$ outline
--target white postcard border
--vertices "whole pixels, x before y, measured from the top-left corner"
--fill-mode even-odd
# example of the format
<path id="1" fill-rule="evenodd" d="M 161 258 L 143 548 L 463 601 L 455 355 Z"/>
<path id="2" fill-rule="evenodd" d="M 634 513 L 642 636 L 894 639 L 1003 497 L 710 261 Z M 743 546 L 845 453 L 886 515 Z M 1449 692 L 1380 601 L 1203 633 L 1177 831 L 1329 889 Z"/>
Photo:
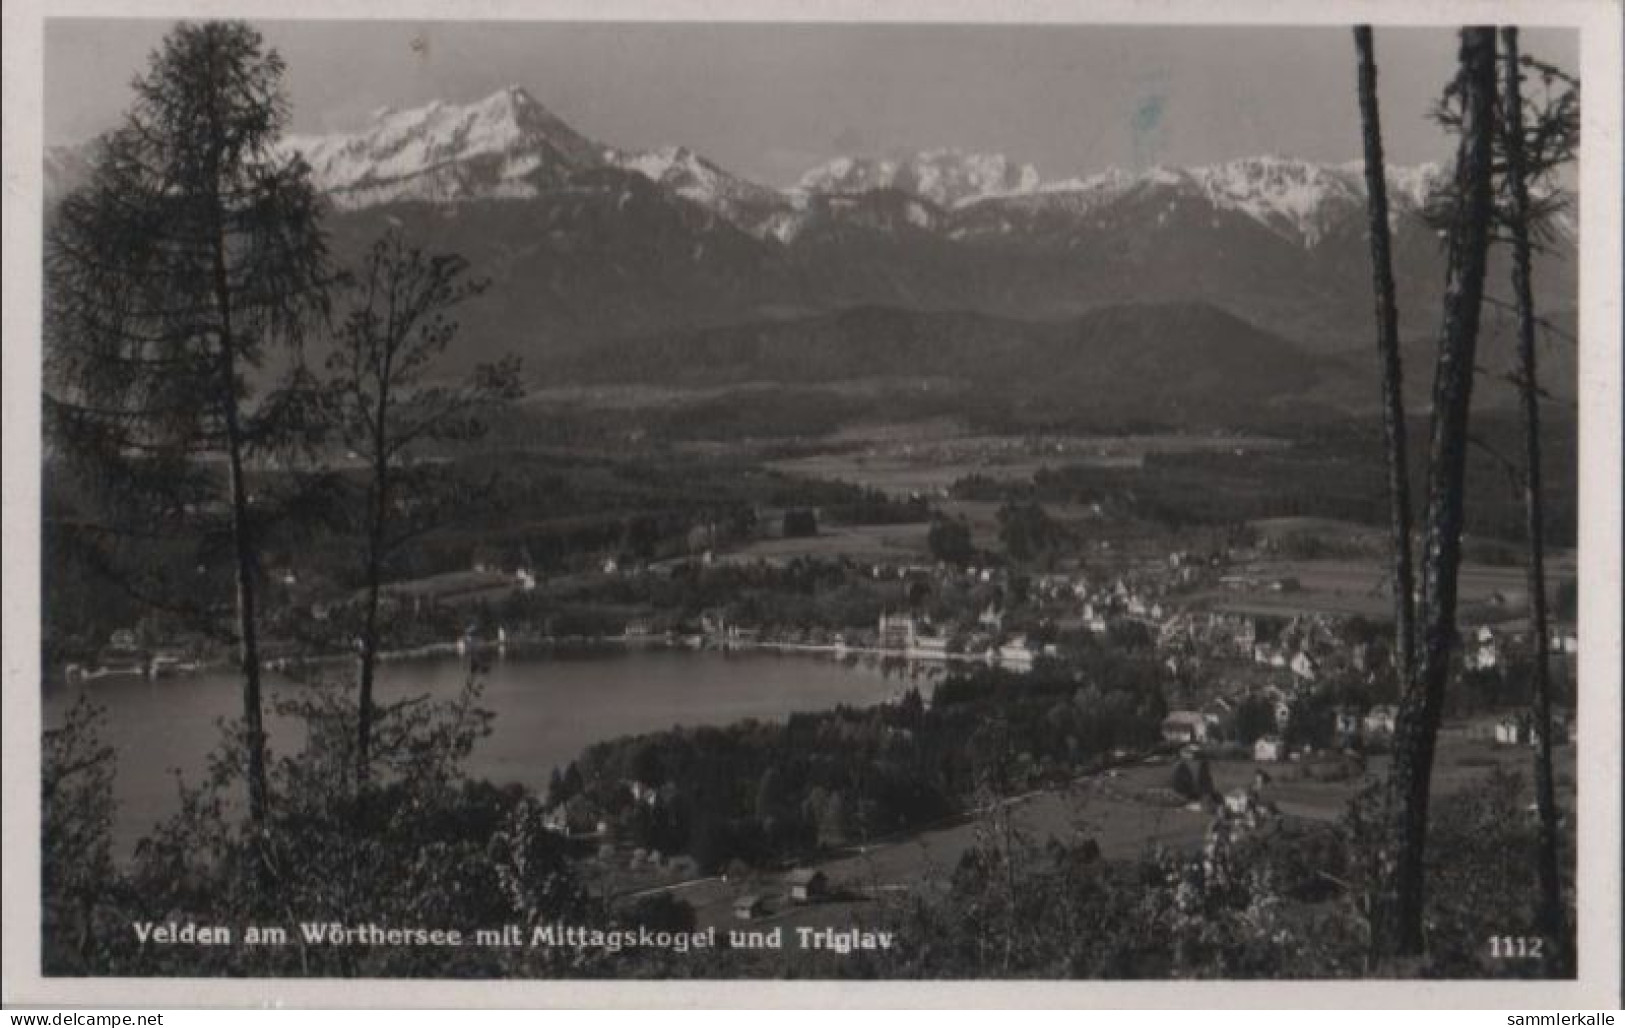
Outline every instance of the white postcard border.
<path id="1" fill-rule="evenodd" d="M 893 0 L 883 6 L 864 0 L 481 0 L 454 5 L 433 0 L 9 0 L 4 7 L 4 290 L 3 307 L 4 545 L 3 819 L 4 967 L 0 999 L 6 1006 L 54 1004 L 183 1007 L 498 1007 L 525 1006 L 598 1007 L 1250 1007 L 1617 1007 L 1621 996 L 1621 324 L 1621 35 L 1621 7 L 1610 0 L 1249 0 L 1219 3 L 1196 0 Z M 1584 101 L 1580 220 L 1581 300 L 1580 616 L 1579 791 L 1579 978 L 1573 982 L 1462 981 L 1166 982 L 544 981 L 73 979 L 39 977 L 39 951 L 39 337 L 43 20 L 46 16 L 294 19 L 865 22 L 1450 25 L 1475 22 L 1578 28 Z"/>

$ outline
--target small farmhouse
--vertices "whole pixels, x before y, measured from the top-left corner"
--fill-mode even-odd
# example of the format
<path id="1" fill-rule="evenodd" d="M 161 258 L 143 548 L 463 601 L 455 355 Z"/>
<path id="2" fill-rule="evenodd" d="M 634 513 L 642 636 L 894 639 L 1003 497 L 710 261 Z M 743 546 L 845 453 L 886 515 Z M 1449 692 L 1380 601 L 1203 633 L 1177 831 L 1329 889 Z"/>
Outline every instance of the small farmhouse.
<path id="1" fill-rule="evenodd" d="M 1279 736 L 1267 735 L 1257 739 L 1254 745 L 1254 760 L 1262 762 L 1276 762 L 1285 759 L 1286 751 L 1283 740 Z"/>
<path id="2" fill-rule="evenodd" d="M 1319 672 L 1318 664 L 1312 656 L 1305 651 L 1299 651 L 1291 660 L 1289 666 L 1293 674 L 1298 678 L 1306 682 L 1312 682 L 1317 679 Z"/>
<path id="3" fill-rule="evenodd" d="M 1378 705 L 1369 710 L 1364 719 L 1364 725 L 1366 734 L 1371 737 L 1391 737 L 1394 733 L 1397 720 L 1397 708 L 1393 705 Z"/>
<path id="4" fill-rule="evenodd" d="M 1519 718 L 1508 716 L 1497 721 L 1494 727 L 1494 738 L 1497 743 L 1505 745 L 1516 745 L 1528 740 L 1529 736 L 1526 724 Z"/>
<path id="5" fill-rule="evenodd" d="M 791 899 L 797 903 L 813 903 L 824 899 L 828 893 L 828 879 L 824 872 L 809 868 L 803 868 L 792 871 L 787 880 L 790 887 Z"/>
<path id="6" fill-rule="evenodd" d="M 914 617 L 907 615 L 892 615 L 883 612 L 879 617 L 877 635 L 877 644 L 879 648 L 889 650 L 904 650 L 913 646 L 918 634 L 917 626 Z"/>
<path id="7" fill-rule="evenodd" d="M 1208 716 L 1194 711 L 1172 711 L 1163 721 L 1161 725 L 1162 737 L 1169 742 L 1186 744 L 1205 742 L 1209 737 L 1210 721 Z"/>

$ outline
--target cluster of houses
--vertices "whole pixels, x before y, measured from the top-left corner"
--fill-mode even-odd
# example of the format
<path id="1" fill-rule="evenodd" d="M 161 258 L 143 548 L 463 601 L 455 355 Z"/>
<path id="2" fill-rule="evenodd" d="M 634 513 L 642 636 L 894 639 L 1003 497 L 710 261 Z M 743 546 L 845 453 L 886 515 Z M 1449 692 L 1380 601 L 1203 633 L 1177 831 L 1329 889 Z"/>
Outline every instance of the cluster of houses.
<path id="1" fill-rule="evenodd" d="M 1538 747 L 1541 741 L 1539 729 L 1528 712 L 1506 715 L 1496 720 L 1488 731 L 1495 742 L 1501 745 Z M 1553 712 L 1554 744 L 1560 743 L 1565 736 L 1571 745 L 1578 740 L 1578 722 L 1559 712 Z"/>
<path id="2" fill-rule="evenodd" d="M 885 653 L 893 653 L 911 660 L 944 661 L 955 658 L 980 659 L 992 664 L 1020 668 L 1030 667 L 1036 655 L 1056 653 L 1053 645 L 1034 648 L 1024 633 L 1007 634 L 1002 633 L 1002 613 L 992 606 L 979 616 L 976 628 L 952 634 L 931 623 L 929 619 L 911 614 L 895 614 L 884 612 L 879 617 L 876 635 L 876 648 Z M 840 637 L 836 645 L 844 649 L 845 639 Z"/>
<path id="3" fill-rule="evenodd" d="M 1510 644 L 1522 641 L 1521 636 L 1487 625 L 1482 625 L 1464 635 L 1462 640 L 1463 654 L 1463 666 L 1469 670 L 1493 670 L 1505 665 Z M 1575 655 L 1578 651 L 1578 637 L 1572 630 L 1559 630 L 1550 633 L 1548 644 L 1549 652 L 1555 655 Z"/>
<path id="4" fill-rule="evenodd" d="M 1301 614 L 1293 616 L 1267 639 L 1255 616 L 1221 610 L 1177 612 L 1161 623 L 1157 639 L 1166 666 L 1173 673 L 1199 668 L 1211 661 L 1247 661 L 1261 668 L 1276 669 L 1289 673 L 1293 682 L 1303 687 L 1323 678 L 1330 669 L 1343 665 L 1369 677 L 1374 671 L 1371 646 L 1353 643 L 1343 637 L 1336 618 L 1320 614 Z"/>
<path id="5" fill-rule="evenodd" d="M 1169 713 L 1160 725 L 1164 742 L 1194 749 L 1225 740 L 1231 732 L 1227 701 L 1217 700 L 1206 711 L 1176 710 Z M 1380 704 L 1363 711 L 1345 707 L 1334 710 L 1334 744 L 1340 748 L 1392 741 L 1396 730 L 1398 708 L 1391 704 Z M 1541 734 L 1527 711 L 1471 723 L 1465 731 L 1469 737 L 1509 746 L 1539 746 Z M 1259 737 L 1252 743 L 1252 758 L 1260 763 L 1296 760 L 1302 754 L 1289 748 L 1282 737 L 1291 716 L 1290 705 L 1279 701 L 1276 708 L 1276 730 Z M 1559 743 L 1565 738 L 1572 745 L 1577 739 L 1577 722 L 1561 710 L 1553 714 L 1554 733 L 1562 733 L 1552 741 Z"/>
<path id="6" fill-rule="evenodd" d="M 1161 724 L 1161 733 L 1165 742 L 1185 747 L 1199 747 L 1220 741 L 1232 735 L 1234 704 L 1223 698 L 1216 698 L 1205 711 L 1177 710 L 1169 712 Z M 1383 703 L 1364 710 L 1344 706 L 1334 711 L 1334 733 L 1336 746 L 1347 747 L 1393 739 L 1397 717 L 1397 706 Z M 1290 702 L 1284 693 L 1278 691 L 1273 694 L 1275 730 L 1258 737 L 1252 744 L 1252 758 L 1263 763 L 1296 759 L 1298 754 L 1288 748 L 1282 736 L 1290 722 L 1292 714 Z"/>
<path id="7" fill-rule="evenodd" d="M 134 676 L 155 678 L 197 670 L 203 665 L 194 648 L 185 650 L 178 648 L 152 648 L 142 645 L 132 629 L 120 629 L 111 634 L 108 644 L 99 650 L 91 661 L 69 663 L 64 668 L 64 677 L 70 681 L 87 681 L 108 676 Z"/>
<path id="8" fill-rule="evenodd" d="M 1169 652 L 1187 651 L 1211 653 L 1246 659 L 1253 658 L 1258 639 L 1258 621 L 1250 616 L 1219 611 L 1205 612 L 1179 612 L 1165 620 L 1159 628 L 1158 649 Z"/>
<path id="9" fill-rule="evenodd" d="M 1391 704 L 1380 704 L 1362 712 L 1352 708 L 1340 708 L 1334 711 L 1334 733 L 1336 745 L 1343 747 L 1391 741 L 1394 735 L 1397 719 L 1398 708 Z M 1298 754 L 1289 749 L 1280 734 L 1271 733 L 1260 737 L 1253 744 L 1253 759 L 1260 762 L 1275 762 L 1296 759 Z M 1277 731 L 1284 731 L 1290 714 L 1277 708 Z"/>
<path id="10" fill-rule="evenodd" d="M 1250 655 L 1255 664 L 1289 670 L 1296 679 L 1305 682 L 1312 682 L 1318 679 L 1329 665 L 1340 660 L 1347 660 L 1357 670 L 1370 673 L 1368 650 L 1364 647 L 1350 646 L 1340 633 L 1336 619 L 1321 614 L 1301 614 L 1293 617 L 1281 628 L 1274 641 L 1269 643 L 1258 641 L 1256 629 Z"/>
<path id="11" fill-rule="evenodd" d="M 1170 618 L 1170 596 L 1180 574 L 1192 576 L 1208 571 L 1205 563 L 1182 553 L 1170 554 L 1166 567 L 1159 560 L 1112 577 L 1093 581 L 1080 571 L 1036 574 L 1027 583 L 1027 594 L 1044 619 L 1063 632 L 1084 631 L 1103 636 L 1115 621 L 1137 622 L 1156 638 Z M 829 643 L 838 651 L 871 648 L 919 661 L 971 659 L 1024 668 L 1043 650 L 1024 635 L 1005 631 L 1005 611 L 993 600 L 975 618 L 940 624 L 918 613 L 887 611 L 879 617 L 872 640 L 866 632 L 827 635 L 809 629 L 793 639 L 774 639 L 778 642 Z M 926 582 L 941 586 L 971 587 L 1006 583 L 1007 569 L 981 565 L 955 566 L 945 563 L 876 562 L 860 565 L 860 572 L 878 581 Z M 710 646 L 746 645 L 763 640 L 759 629 L 729 623 L 721 611 L 706 614 L 700 632 Z M 1233 616 L 1233 630 L 1256 630 L 1248 619 Z"/>

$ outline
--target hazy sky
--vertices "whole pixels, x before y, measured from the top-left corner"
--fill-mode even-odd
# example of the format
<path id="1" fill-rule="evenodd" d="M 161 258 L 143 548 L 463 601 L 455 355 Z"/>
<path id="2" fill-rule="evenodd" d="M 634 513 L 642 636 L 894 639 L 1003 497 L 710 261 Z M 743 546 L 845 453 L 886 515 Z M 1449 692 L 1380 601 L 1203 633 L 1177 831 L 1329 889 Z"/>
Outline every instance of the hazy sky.
<path id="1" fill-rule="evenodd" d="M 358 127 L 378 106 L 473 100 L 516 82 L 590 139 L 631 149 L 685 143 L 733 171 L 776 185 L 789 185 L 805 168 L 836 154 L 882 154 L 941 146 L 998 152 L 1035 164 L 1047 180 L 1114 166 L 1192 165 L 1263 152 L 1340 162 L 1359 156 L 1353 45 L 1348 30 L 1327 28 L 622 24 L 536 23 L 260 22 L 261 30 L 288 62 L 287 85 L 297 132 Z M 47 23 L 45 56 L 45 136 L 48 143 L 78 142 L 113 124 L 129 99 L 128 83 L 169 25 L 163 21 L 57 20 Z M 1390 161 L 1405 164 L 1448 157 L 1448 143 L 1424 115 L 1455 62 L 1455 36 L 1450 30 L 1396 28 L 1376 32 L 1385 138 Z M 1569 29 L 1527 31 L 1523 50 L 1577 71 L 1577 37 Z"/>

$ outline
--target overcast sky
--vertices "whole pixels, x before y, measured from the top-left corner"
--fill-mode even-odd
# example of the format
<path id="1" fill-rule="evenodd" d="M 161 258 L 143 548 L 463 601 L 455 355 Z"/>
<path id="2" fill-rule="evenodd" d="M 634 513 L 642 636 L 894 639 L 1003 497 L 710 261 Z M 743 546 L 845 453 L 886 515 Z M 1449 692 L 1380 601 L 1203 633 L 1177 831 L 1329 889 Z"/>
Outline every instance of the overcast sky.
<path id="1" fill-rule="evenodd" d="M 623 148 L 687 144 L 731 170 L 770 184 L 787 185 L 815 163 L 839 154 L 885 154 L 941 146 L 996 152 L 1036 165 L 1046 180 L 1088 173 L 1110 166 L 1191 165 L 1262 153 L 1344 162 L 1360 155 L 1353 46 L 1347 29 L 1035 26 L 1025 27 L 959 26 L 320 22 L 261 22 L 260 29 L 285 58 L 295 131 L 358 128 L 377 107 L 470 101 L 515 82 L 588 137 Z M 46 26 L 44 135 L 49 144 L 81 141 L 114 124 L 129 99 L 128 85 L 168 26 L 168 22 L 58 19 Z M 1448 30 L 1398 28 L 1376 32 L 1385 138 L 1390 162 L 1404 164 L 1448 158 L 1448 143 L 1424 114 L 1454 65 L 1456 37 Z M 1524 50 L 1577 71 L 1578 38 L 1570 30 L 1536 30 L 1525 33 Z"/>

